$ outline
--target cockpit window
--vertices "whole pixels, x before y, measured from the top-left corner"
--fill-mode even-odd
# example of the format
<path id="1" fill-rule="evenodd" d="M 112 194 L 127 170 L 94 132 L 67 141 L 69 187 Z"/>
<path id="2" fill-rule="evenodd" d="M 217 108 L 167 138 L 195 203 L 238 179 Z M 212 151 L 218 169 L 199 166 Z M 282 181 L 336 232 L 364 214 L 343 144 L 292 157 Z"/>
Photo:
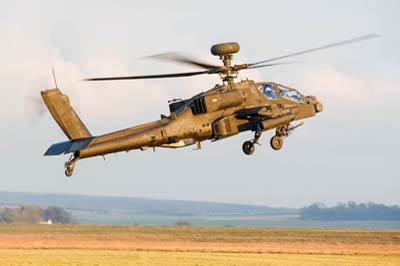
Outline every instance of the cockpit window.
<path id="1" fill-rule="evenodd" d="M 258 88 L 268 99 L 272 99 L 274 100 L 278 99 L 278 98 L 275 86 L 272 84 L 258 84 Z"/>
<path id="2" fill-rule="evenodd" d="M 295 90 L 287 88 L 282 86 L 278 86 L 281 97 L 297 102 L 302 103 L 304 103 L 304 99 L 302 95 Z"/>

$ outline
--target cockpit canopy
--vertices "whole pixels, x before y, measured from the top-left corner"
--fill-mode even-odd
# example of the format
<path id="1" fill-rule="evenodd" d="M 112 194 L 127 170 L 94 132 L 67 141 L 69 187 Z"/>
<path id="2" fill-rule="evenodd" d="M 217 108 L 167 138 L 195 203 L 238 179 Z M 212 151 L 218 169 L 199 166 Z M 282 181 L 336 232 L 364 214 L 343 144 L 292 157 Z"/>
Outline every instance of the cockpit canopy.
<path id="1" fill-rule="evenodd" d="M 264 94 L 267 99 L 272 100 L 277 100 L 279 96 L 280 97 L 293 101 L 300 103 L 304 103 L 304 96 L 300 94 L 297 90 L 278 84 L 272 83 L 257 83 L 257 88 Z"/>

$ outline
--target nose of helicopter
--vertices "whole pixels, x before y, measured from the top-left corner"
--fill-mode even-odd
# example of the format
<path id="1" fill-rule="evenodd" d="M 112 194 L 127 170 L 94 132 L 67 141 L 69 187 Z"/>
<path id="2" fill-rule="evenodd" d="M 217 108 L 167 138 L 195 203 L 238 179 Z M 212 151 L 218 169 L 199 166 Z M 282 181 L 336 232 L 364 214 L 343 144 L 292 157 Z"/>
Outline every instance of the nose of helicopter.
<path id="1" fill-rule="evenodd" d="M 316 100 L 316 103 L 314 105 L 316 112 L 318 113 L 323 111 L 323 104 L 320 102 Z"/>
<path id="2" fill-rule="evenodd" d="M 309 104 L 315 105 L 314 106 L 316 113 L 322 112 L 323 110 L 323 104 L 320 102 L 319 102 L 315 96 L 309 96 L 307 97 L 310 101 L 309 100 Z"/>

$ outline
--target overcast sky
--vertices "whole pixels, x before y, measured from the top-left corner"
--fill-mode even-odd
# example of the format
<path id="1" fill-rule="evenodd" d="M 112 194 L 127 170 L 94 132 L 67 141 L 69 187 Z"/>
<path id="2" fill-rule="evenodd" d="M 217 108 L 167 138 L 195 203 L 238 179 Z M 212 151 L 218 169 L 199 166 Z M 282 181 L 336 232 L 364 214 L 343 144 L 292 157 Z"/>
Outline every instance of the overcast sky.
<path id="1" fill-rule="evenodd" d="M 71 193 L 214 201 L 298 207 L 320 200 L 329 205 L 352 200 L 360 202 L 373 201 L 388 204 L 400 204 L 400 165 L 399 161 L 400 99 L 400 1 L 189 1 L 98 1 L 2 1 L 0 11 L 0 73 L 1 85 L 0 130 L 1 190 L 59 193 Z M 309 120 L 285 141 L 283 149 L 277 153 L 270 148 L 269 140 L 273 132 L 264 134 L 253 156 L 243 155 L 241 144 L 252 137 L 251 132 L 213 143 L 204 141 L 201 151 L 192 151 L 193 147 L 172 150 L 136 151 L 106 156 L 106 162 L 101 157 L 78 161 L 73 178 L 65 178 L 63 166 L 68 157 L 42 157 L 43 152 L 52 144 L 66 139 L 48 113 L 33 128 L 25 117 L 25 100 L 28 94 L 38 94 L 46 82 L 53 86 L 47 51 L 51 48 L 59 86 L 71 99 L 90 131 L 96 135 L 157 119 L 161 113 L 168 114 L 168 99 L 184 98 L 209 89 L 220 80 L 211 76 L 165 80 L 131 81 L 86 84 L 78 80 L 84 77 L 198 70 L 190 67 L 140 59 L 145 56 L 170 51 L 180 51 L 212 63 L 219 63 L 209 52 L 209 47 L 218 42 L 238 41 L 242 49 L 235 59 L 236 63 L 253 62 L 370 33 L 382 34 L 381 38 L 324 51 L 296 58 L 300 63 L 286 66 L 241 72 L 240 77 L 279 82 L 297 88 L 307 95 L 316 95 L 325 107 L 324 112 Z"/>

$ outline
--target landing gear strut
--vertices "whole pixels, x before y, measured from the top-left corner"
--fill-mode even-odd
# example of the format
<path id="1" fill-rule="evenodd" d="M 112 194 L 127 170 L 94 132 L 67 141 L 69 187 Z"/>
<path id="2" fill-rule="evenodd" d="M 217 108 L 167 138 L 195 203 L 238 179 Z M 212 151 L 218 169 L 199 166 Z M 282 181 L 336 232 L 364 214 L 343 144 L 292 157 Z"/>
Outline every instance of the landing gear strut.
<path id="1" fill-rule="evenodd" d="M 243 143 L 242 148 L 243 152 L 247 155 L 251 155 L 253 154 L 255 150 L 255 145 L 253 144 L 258 144 L 258 141 L 261 136 L 262 132 L 260 131 L 256 131 L 255 134 L 254 139 L 252 140 L 247 141 Z"/>
<path id="2" fill-rule="evenodd" d="M 285 137 L 289 136 L 290 132 L 293 129 L 289 128 L 289 124 L 285 124 L 276 128 L 276 131 L 275 136 L 272 137 L 270 141 L 270 146 L 271 144 L 272 149 L 276 150 L 280 150 L 282 148 L 283 144 L 283 137 Z"/>
<path id="3" fill-rule="evenodd" d="M 288 124 L 284 124 L 277 127 L 276 130 L 275 136 L 271 137 L 270 144 L 273 150 L 280 150 L 283 146 L 283 142 L 284 144 L 283 138 L 288 136 L 297 128 L 303 125 L 303 123 L 293 126 L 290 125 L 290 123 L 286 123 Z M 243 152 L 247 155 L 249 155 L 253 154 L 255 150 L 255 145 L 253 144 L 259 144 L 258 142 L 262 134 L 262 130 L 257 130 L 255 133 L 254 139 L 244 142 L 242 148 Z"/>
<path id="4" fill-rule="evenodd" d="M 67 177 L 71 177 L 73 173 L 76 162 L 79 160 L 79 156 L 73 155 L 65 164 L 65 174 Z"/>
<path id="5" fill-rule="evenodd" d="M 271 138 L 270 143 L 271 147 L 275 150 L 279 150 L 282 148 L 283 144 L 283 138 L 288 136 L 297 128 L 303 125 L 305 123 L 301 123 L 299 124 L 294 126 L 290 126 L 289 122 L 288 124 L 282 125 L 276 128 L 276 135 Z"/>

